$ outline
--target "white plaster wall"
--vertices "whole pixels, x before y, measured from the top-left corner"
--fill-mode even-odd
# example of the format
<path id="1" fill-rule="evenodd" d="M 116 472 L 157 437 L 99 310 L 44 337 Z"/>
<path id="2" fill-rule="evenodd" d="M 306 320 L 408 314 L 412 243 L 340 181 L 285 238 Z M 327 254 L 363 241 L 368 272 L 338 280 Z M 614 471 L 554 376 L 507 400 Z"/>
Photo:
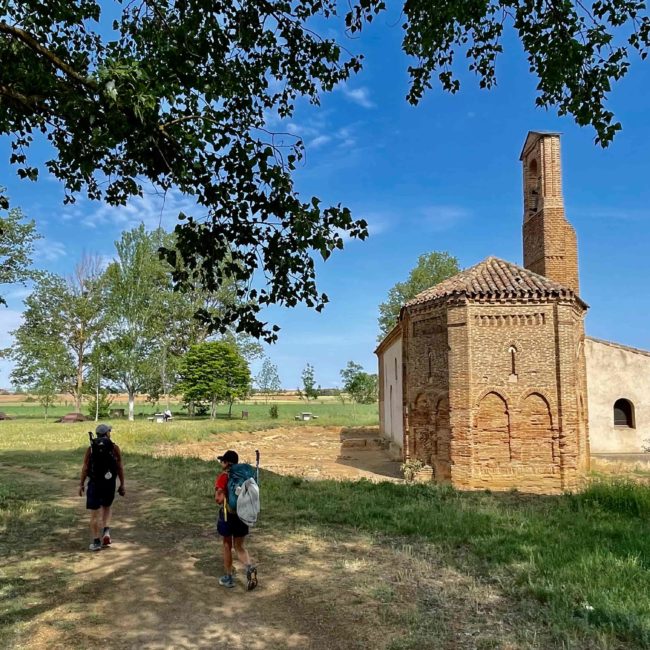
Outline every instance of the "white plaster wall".
<path id="1" fill-rule="evenodd" d="M 403 446 L 402 389 L 402 338 L 398 337 L 383 353 L 383 375 L 380 379 L 383 383 L 383 404 L 382 421 L 383 427 L 382 434 L 392 440 L 401 450 Z M 397 374 L 394 372 L 397 365 Z"/>
<path id="2" fill-rule="evenodd" d="M 650 353 L 622 347 L 587 338 L 585 342 L 585 350 L 587 374 L 590 449 L 592 453 L 630 453 L 641 452 L 643 441 L 650 438 Z M 621 398 L 627 399 L 634 404 L 635 429 L 614 426 L 613 408 L 616 400 Z"/>

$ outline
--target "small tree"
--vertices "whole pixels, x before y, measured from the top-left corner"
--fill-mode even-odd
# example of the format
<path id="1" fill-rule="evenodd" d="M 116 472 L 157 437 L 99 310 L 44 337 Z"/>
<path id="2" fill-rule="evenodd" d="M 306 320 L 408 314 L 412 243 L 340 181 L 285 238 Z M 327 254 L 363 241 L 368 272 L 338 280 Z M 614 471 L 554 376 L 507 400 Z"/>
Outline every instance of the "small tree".
<path id="1" fill-rule="evenodd" d="M 57 392 L 56 393 L 57 386 L 56 381 L 50 377 L 45 376 L 39 379 L 38 383 L 34 387 L 34 391 L 40 404 L 44 407 L 44 418 L 47 422 L 49 408 L 55 403 Z"/>
<path id="2" fill-rule="evenodd" d="M 280 378 L 279 378 L 277 366 L 273 364 L 267 356 L 264 361 L 260 373 L 256 376 L 255 380 L 260 392 L 264 395 L 266 404 L 268 402 L 268 398 L 271 393 L 276 393 L 280 390 L 281 386 Z"/>
<path id="3" fill-rule="evenodd" d="M 235 344 L 224 341 L 213 341 L 193 345 L 183 359 L 180 372 L 181 379 L 180 388 L 186 402 L 208 402 L 210 406 L 210 415 L 213 420 L 216 416 L 216 407 L 219 402 L 229 403 L 229 417 L 231 416 L 232 406 L 235 401 L 246 397 L 250 389 L 251 376 L 247 362 L 240 354 Z"/>
<path id="4" fill-rule="evenodd" d="M 105 389 L 101 388 L 99 392 L 91 395 L 88 400 L 87 407 L 87 414 L 96 421 L 108 417 L 110 412 L 110 408 L 114 400 L 110 393 Z"/>
<path id="5" fill-rule="evenodd" d="M 342 378 L 344 391 L 356 402 L 362 404 L 368 404 L 373 403 L 377 400 L 378 382 L 377 374 L 371 374 L 364 372 L 362 366 L 349 360 L 347 367 L 340 372 Z"/>
<path id="6" fill-rule="evenodd" d="M 312 399 L 318 399 L 318 391 L 316 388 L 314 373 L 314 369 L 312 365 L 308 363 L 303 370 L 301 376 L 303 386 L 301 390 L 298 391 L 300 396 L 308 402 Z"/>

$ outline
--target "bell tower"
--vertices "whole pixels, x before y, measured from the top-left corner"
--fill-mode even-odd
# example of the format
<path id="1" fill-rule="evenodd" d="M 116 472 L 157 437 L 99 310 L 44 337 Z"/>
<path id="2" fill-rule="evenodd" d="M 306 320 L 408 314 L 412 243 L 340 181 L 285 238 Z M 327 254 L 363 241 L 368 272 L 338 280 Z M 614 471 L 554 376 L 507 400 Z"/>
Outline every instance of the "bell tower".
<path id="1" fill-rule="evenodd" d="M 577 240 L 575 231 L 565 216 L 562 186 L 560 139 L 560 133 L 530 131 L 527 136 L 520 158 L 523 168 L 524 211 L 523 220 L 523 249 L 524 267 L 563 285 L 579 294 Z"/>

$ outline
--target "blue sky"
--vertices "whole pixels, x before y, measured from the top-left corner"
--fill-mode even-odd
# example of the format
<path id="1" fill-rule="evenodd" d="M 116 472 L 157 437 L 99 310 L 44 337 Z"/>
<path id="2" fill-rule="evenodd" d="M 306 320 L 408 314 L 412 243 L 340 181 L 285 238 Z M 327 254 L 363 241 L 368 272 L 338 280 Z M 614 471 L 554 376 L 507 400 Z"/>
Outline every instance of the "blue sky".
<path id="1" fill-rule="evenodd" d="M 556 130 L 563 133 L 564 191 L 567 215 L 578 232 L 582 296 L 591 306 L 587 319 L 587 334 L 650 350 L 648 287 L 650 276 L 650 92 L 650 66 L 635 59 L 630 74 L 614 88 L 609 104 L 624 128 L 605 151 L 593 143 L 594 131 L 534 107 L 535 83 L 518 43 L 509 38 L 497 67 L 498 88 L 481 92 L 471 75 L 463 73 L 461 93 L 450 97 L 435 87 L 417 108 L 406 104 L 408 59 L 401 53 L 397 15 L 380 18 L 361 38 L 345 42 L 349 50 L 365 53 L 364 70 L 343 87 L 323 97 L 321 108 L 301 106 L 287 128 L 305 138 L 308 153 L 296 176 L 298 188 L 305 198 L 316 195 L 326 203 L 342 203 L 369 222 L 371 237 L 365 242 L 353 241 L 319 268 L 319 284 L 332 300 L 321 315 L 305 308 L 268 310 L 268 319 L 281 325 L 280 342 L 267 350 L 287 388 L 299 386 L 301 370 L 308 361 L 315 367 L 317 383 L 330 387 L 340 383 L 339 371 L 351 359 L 374 371 L 378 305 L 395 282 L 403 280 L 421 253 L 439 249 L 455 254 L 465 268 L 492 254 L 521 264 L 522 181 L 518 156 L 528 130 Z M 147 196 L 120 210 L 82 200 L 75 206 L 63 206 L 61 187 L 44 175 L 36 184 L 18 180 L 8 163 L 7 143 L 0 140 L 0 184 L 7 186 L 14 205 L 22 207 L 43 235 L 35 265 L 66 275 L 84 252 L 111 257 L 120 231 L 143 221 L 147 226 L 172 225 L 179 209 L 191 209 L 191 203 L 177 195 L 168 196 L 165 206 L 156 196 Z M 8 332 L 19 323 L 24 290 L 5 287 L 9 308 L 0 309 L 0 348 L 10 344 Z M 9 364 L 0 361 L 0 386 L 8 386 Z"/>

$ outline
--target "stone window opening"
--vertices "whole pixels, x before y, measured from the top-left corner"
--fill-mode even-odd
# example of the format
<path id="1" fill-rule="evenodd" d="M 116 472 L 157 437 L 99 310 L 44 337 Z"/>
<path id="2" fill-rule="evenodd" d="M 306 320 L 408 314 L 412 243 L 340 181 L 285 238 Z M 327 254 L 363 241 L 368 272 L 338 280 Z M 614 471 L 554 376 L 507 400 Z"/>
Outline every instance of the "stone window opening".
<path id="1" fill-rule="evenodd" d="M 433 352 L 429 350 L 428 355 L 428 378 L 430 379 L 432 378 L 433 360 Z"/>
<path id="2" fill-rule="evenodd" d="M 509 355 L 510 359 L 510 370 L 509 381 L 514 382 L 518 381 L 517 368 L 517 361 L 516 357 L 517 353 L 517 348 L 513 345 L 511 345 L 508 350 Z"/>
<path id="3" fill-rule="evenodd" d="M 394 368 L 395 380 L 399 379 L 398 378 L 398 365 L 397 358 L 395 358 L 394 361 Z"/>
<path id="4" fill-rule="evenodd" d="M 613 409 L 614 421 L 614 427 L 635 429 L 635 420 L 634 407 L 633 403 L 629 400 L 622 398 L 615 401 Z"/>

